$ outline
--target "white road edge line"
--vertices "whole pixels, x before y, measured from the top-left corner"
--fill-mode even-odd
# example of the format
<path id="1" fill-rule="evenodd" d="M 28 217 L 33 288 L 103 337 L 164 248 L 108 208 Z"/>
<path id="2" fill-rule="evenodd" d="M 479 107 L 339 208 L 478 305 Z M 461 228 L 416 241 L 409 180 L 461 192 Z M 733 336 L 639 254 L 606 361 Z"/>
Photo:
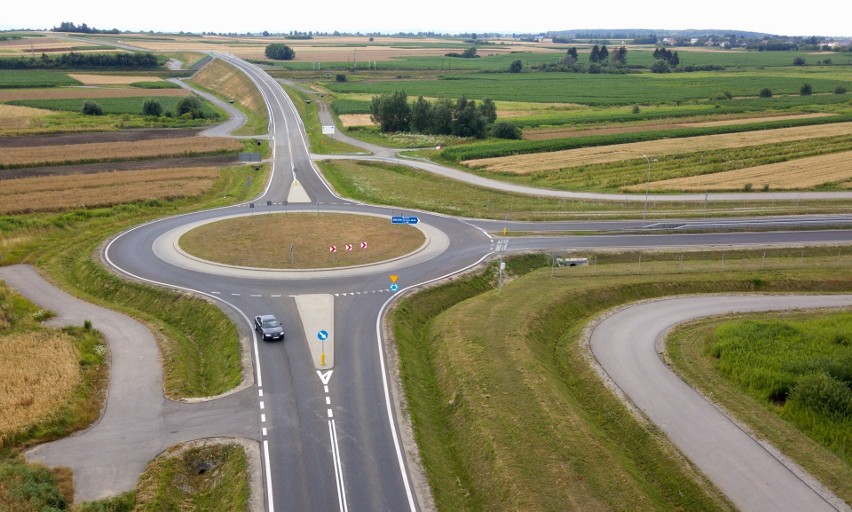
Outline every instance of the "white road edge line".
<path id="1" fill-rule="evenodd" d="M 342 467 L 340 460 L 339 449 L 337 441 L 337 437 L 335 421 L 334 419 L 329 419 L 329 434 L 332 448 L 333 464 L 334 464 L 340 511 L 343 512 L 348 512 L 348 508 L 345 497 L 345 490 Z"/>
<path id="2" fill-rule="evenodd" d="M 264 459 L 266 478 L 267 492 L 267 496 L 268 506 L 270 511 L 275 511 L 273 497 L 271 474 L 270 469 L 270 459 L 268 445 L 268 440 L 264 440 L 263 443 Z"/>

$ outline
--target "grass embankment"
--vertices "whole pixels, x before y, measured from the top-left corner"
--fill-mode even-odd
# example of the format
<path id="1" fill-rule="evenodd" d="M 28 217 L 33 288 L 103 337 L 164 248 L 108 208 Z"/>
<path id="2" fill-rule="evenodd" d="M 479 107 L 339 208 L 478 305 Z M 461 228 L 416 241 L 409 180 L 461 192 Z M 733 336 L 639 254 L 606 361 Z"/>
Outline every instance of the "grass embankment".
<path id="1" fill-rule="evenodd" d="M 361 202 L 425 210 L 465 217 L 520 220 L 553 220 L 589 217 L 600 218 L 640 218 L 643 214 L 643 201 L 588 201 L 527 196 L 473 186 L 405 166 L 371 162 L 345 161 L 322 161 L 317 164 L 338 194 Z M 741 215 L 762 215 L 848 211 L 852 202 L 845 200 L 815 202 L 725 202 L 691 203 L 650 201 L 647 212 L 648 218 Z"/>
<path id="2" fill-rule="evenodd" d="M 709 319 L 682 326 L 668 340 L 668 358 L 680 375 L 755 431 L 758 436 L 767 440 L 796 461 L 848 503 L 852 502 L 852 404 L 849 382 L 852 371 L 852 350 L 850 344 L 852 313 L 796 313 L 745 315 L 727 319 Z"/>
<path id="3" fill-rule="evenodd" d="M 246 124 L 234 132 L 234 135 L 259 135 L 267 133 L 269 121 L 268 112 L 262 95 L 247 75 L 221 59 L 213 59 L 193 76 L 189 82 L 227 101 L 233 100 L 233 104 L 243 112 L 248 118 Z"/>
<path id="4" fill-rule="evenodd" d="M 425 241 L 423 233 L 415 227 L 406 225 L 389 225 L 389 219 L 370 216 L 324 213 L 285 213 L 287 214 L 254 215 L 218 221 L 200 226 L 184 234 L 179 241 L 181 248 L 189 253 L 206 260 L 241 266 L 282 269 L 307 269 L 339 267 L 368 264 L 403 256 L 421 247 Z M 336 247 L 336 252 L 329 251 L 331 246 Z M 351 245 L 351 250 L 346 250 L 347 243 Z M 361 247 L 362 242 L 367 244 L 366 248 Z M 232 233 L 241 233 L 235 238 Z"/>
<path id="5" fill-rule="evenodd" d="M 657 429 L 635 419 L 601 382 L 579 340 L 586 323 L 605 310 L 631 301 L 676 294 L 730 292 L 836 291 L 852 289 L 852 276 L 829 265 L 787 257 L 785 263 L 802 262 L 799 269 L 729 270 L 714 264 L 699 272 L 697 263 L 675 272 L 676 255 L 660 256 L 656 265 L 630 263 L 559 269 L 544 268 L 527 273 L 504 285 L 502 293 L 495 291 L 494 269 L 421 292 L 400 302 L 391 317 L 401 362 L 401 372 L 415 434 L 437 504 L 441 510 L 575 510 L 604 509 L 715 510 L 733 507 L 678 454 Z M 550 266 L 547 257 L 531 256 L 508 262 L 508 273 L 519 275 L 537 267 Z M 718 262 L 719 254 L 706 256 Z"/>

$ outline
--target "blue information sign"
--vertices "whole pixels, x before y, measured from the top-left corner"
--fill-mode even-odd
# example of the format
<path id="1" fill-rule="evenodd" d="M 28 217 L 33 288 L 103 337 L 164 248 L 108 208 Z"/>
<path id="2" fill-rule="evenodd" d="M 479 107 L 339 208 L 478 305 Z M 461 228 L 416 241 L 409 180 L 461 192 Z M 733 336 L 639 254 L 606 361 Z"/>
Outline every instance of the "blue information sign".
<path id="1" fill-rule="evenodd" d="M 329 336 L 327 331 L 325 330 L 320 330 L 317 334 L 318 339 L 321 341 L 327 340 Z"/>
<path id="2" fill-rule="evenodd" d="M 402 224 L 406 223 L 406 218 L 401 216 L 392 216 L 391 220 L 393 224 Z"/>
<path id="3" fill-rule="evenodd" d="M 407 217 L 406 222 L 409 224 L 416 224 L 419 222 L 419 218 L 414 216 L 410 217 Z"/>
<path id="4" fill-rule="evenodd" d="M 399 288 L 399 285 L 395 283 L 394 283 L 390 285 L 389 289 L 393 292 L 397 292 Z"/>

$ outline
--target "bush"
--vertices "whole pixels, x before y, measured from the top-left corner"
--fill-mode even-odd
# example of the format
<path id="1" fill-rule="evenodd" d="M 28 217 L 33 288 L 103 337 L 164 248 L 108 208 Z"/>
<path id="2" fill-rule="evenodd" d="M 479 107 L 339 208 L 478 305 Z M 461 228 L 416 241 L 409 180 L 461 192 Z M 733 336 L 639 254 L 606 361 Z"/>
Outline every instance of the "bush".
<path id="1" fill-rule="evenodd" d="M 641 111 L 639 105 L 633 105 L 631 112 L 634 114 L 639 114 Z"/>
<path id="2" fill-rule="evenodd" d="M 764 88 L 760 90 L 759 96 L 762 98 L 771 98 L 773 94 L 770 88 Z"/>
<path id="3" fill-rule="evenodd" d="M 651 72 L 656 73 L 666 73 L 670 72 L 671 68 L 669 64 L 665 61 L 661 60 L 656 60 L 650 67 Z"/>
<path id="4" fill-rule="evenodd" d="M 275 60 L 291 60 L 295 58 L 295 52 L 292 48 L 280 43 L 274 43 L 266 46 L 265 53 L 266 57 Z"/>
<path id="5" fill-rule="evenodd" d="M 347 77 L 345 74 L 339 73 L 335 76 L 336 83 L 337 82 L 345 82 L 347 81 Z"/>
<path id="6" fill-rule="evenodd" d="M 846 94 L 847 90 L 846 87 L 842 86 L 838 86 L 834 89 L 834 93 L 837 94 Z"/>
<path id="7" fill-rule="evenodd" d="M 498 122 L 492 127 L 491 132 L 492 137 L 504 139 L 521 139 L 522 133 L 521 129 L 514 124 L 509 122 Z"/>
<path id="8" fill-rule="evenodd" d="M 162 115 L 163 111 L 162 105 L 156 100 L 151 99 L 144 101 L 142 109 L 143 115 L 150 116 L 158 117 Z"/>
<path id="9" fill-rule="evenodd" d="M 177 116 L 186 116 L 192 119 L 200 119 L 205 117 L 201 109 L 201 103 L 196 96 L 192 95 L 182 99 L 177 105 Z"/>
<path id="10" fill-rule="evenodd" d="M 804 66 L 805 64 L 806 63 L 804 58 L 800 57 L 796 57 L 794 60 L 793 65 L 796 66 Z"/>
<path id="11" fill-rule="evenodd" d="M 808 96 L 812 94 L 813 90 L 811 85 L 807 83 L 804 83 L 800 88 L 799 92 L 801 96 Z"/>
<path id="12" fill-rule="evenodd" d="M 97 103 L 93 101 L 86 101 L 82 108 L 82 113 L 85 115 L 92 115 L 94 116 L 103 115 L 103 110 L 101 106 Z"/>
<path id="13" fill-rule="evenodd" d="M 753 186 L 752 183 L 747 183 L 743 186 L 743 190 L 746 192 L 748 192 L 752 191 Z"/>
<path id="14" fill-rule="evenodd" d="M 807 409 L 819 412 L 824 415 L 842 419 L 852 417 L 852 391 L 847 386 L 824 373 L 816 373 L 802 376 L 790 396 L 790 400 Z"/>

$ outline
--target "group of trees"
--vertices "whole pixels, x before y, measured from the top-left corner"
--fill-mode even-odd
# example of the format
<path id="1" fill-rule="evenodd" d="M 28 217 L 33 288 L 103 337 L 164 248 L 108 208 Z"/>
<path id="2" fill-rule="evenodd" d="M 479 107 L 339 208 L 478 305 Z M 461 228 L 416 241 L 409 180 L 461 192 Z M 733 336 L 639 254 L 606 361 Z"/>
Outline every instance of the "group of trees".
<path id="1" fill-rule="evenodd" d="M 177 104 L 175 113 L 164 111 L 161 103 L 155 99 L 148 99 L 143 103 L 142 110 L 142 115 L 157 117 L 163 116 L 170 117 L 174 116 L 195 119 L 203 119 L 207 117 L 204 112 L 202 103 L 195 95 L 182 98 Z M 86 100 L 83 105 L 82 110 L 83 115 L 90 115 L 94 116 L 103 115 L 104 111 L 101 105 L 96 102 L 91 100 Z"/>
<path id="2" fill-rule="evenodd" d="M 23 57 L 0 59 L 0 69 L 66 69 L 70 68 L 79 69 L 152 69 L 161 66 L 158 57 L 151 53 L 85 53 L 71 52 L 52 57 L 43 53 L 39 59 Z"/>
<path id="3" fill-rule="evenodd" d="M 462 53 L 453 52 L 447 53 L 443 56 L 449 57 L 464 58 L 475 58 L 479 57 L 477 54 L 477 49 L 475 46 L 471 46 L 463 51 Z"/>
<path id="4" fill-rule="evenodd" d="M 92 34 L 119 34 L 120 32 L 118 29 L 102 30 L 91 27 L 84 23 L 78 27 L 72 22 L 61 22 L 59 27 L 53 27 L 50 31 L 59 32 Z"/>
<path id="5" fill-rule="evenodd" d="M 479 104 L 462 96 L 455 103 L 448 99 L 441 99 L 434 103 L 428 101 L 421 96 L 410 105 L 405 91 L 396 92 L 372 97 L 370 109 L 371 118 L 380 128 L 381 132 L 411 132 L 429 134 L 481 138 L 487 134 L 488 127 L 496 120 L 496 107 L 493 101 L 486 98 Z"/>
<path id="6" fill-rule="evenodd" d="M 273 43 L 266 46 L 265 53 L 266 57 L 275 60 L 291 60 L 295 58 L 295 51 L 288 46 L 281 43 Z"/>
<path id="7" fill-rule="evenodd" d="M 611 54 L 605 45 L 600 46 L 594 45 L 591 50 L 588 63 L 581 63 L 576 46 L 568 49 L 565 55 L 555 64 L 540 63 L 532 69 L 539 71 L 574 72 L 579 73 L 622 73 L 626 71 L 628 50 L 625 46 L 617 47 Z M 514 73 L 521 72 L 523 65 L 519 59 L 511 63 L 508 71 Z"/>

